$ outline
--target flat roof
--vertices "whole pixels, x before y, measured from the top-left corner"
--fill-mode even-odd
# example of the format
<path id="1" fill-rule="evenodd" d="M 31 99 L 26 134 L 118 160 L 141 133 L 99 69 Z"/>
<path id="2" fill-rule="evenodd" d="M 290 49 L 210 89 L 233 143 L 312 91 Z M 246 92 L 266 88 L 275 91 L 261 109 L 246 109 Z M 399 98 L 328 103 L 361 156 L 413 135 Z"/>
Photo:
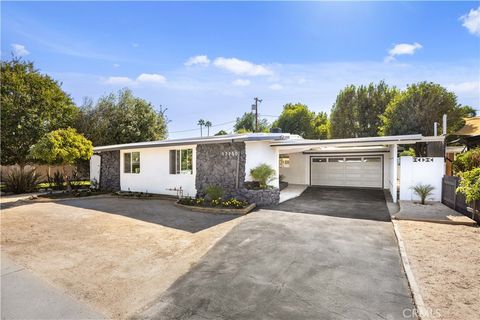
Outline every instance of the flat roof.
<path id="1" fill-rule="evenodd" d="M 281 141 L 291 139 L 298 139 L 303 140 L 300 136 L 287 133 L 247 133 L 245 134 L 231 134 L 218 136 L 200 137 L 176 139 L 171 139 L 154 141 L 133 143 L 101 146 L 97 146 L 93 148 L 94 152 L 108 151 L 128 149 L 150 148 L 155 147 L 164 147 L 173 146 L 190 145 L 232 142 L 251 141 Z"/>
<path id="2" fill-rule="evenodd" d="M 244 134 L 232 134 L 217 136 L 174 139 L 113 145 L 99 146 L 93 148 L 94 152 L 111 151 L 115 150 L 134 149 L 175 146 L 190 145 L 219 143 L 234 142 L 257 141 L 271 141 L 270 147 L 290 147 L 313 146 L 367 146 L 397 144 L 412 144 L 416 142 L 439 141 L 444 141 L 445 136 L 428 137 L 424 137 L 420 134 L 391 136 L 366 137 L 358 138 L 334 139 L 317 140 L 313 139 L 304 139 L 300 136 L 287 133 L 248 133 Z"/>
<path id="3" fill-rule="evenodd" d="M 445 136 L 425 137 L 420 134 L 414 134 L 412 135 L 382 136 L 374 137 L 349 138 L 341 139 L 310 140 L 309 139 L 297 140 L 292 140 L 273 142 L 270 146 L 275 147 L 306 146 L 338 145 L 351 146 L 365 146 L 378 145 L 401 144 L 412 144 L 416 142 L 444 141 Z"/>

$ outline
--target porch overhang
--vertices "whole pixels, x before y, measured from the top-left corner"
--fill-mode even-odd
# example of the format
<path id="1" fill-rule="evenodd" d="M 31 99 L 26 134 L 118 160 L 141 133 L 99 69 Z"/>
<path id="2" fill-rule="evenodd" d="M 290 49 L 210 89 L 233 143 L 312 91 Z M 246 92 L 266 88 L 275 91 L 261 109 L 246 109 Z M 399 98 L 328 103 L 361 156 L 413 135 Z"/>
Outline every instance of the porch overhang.
<path id="1" fill-rule="evenodd" d="M 364 150 L 374 148 L 385 149 L 392 145 L 407 144 L 414 144 L 420 142 L 443 142 L 445 138 L 444 136 L 431 136 L 425 137 L 420 134 L 413 135 L 384 136 L 378 137 L 351 138 L 343 139 L 313 140 L 296 140 L 276 141 L 270 144 L 270 146 L 275 148 L 280 152 L 288 153 L 299 152 L 305 152 L 309 150 L 314 150 L 319 152 L 330 151 L 342 151 L 342 149 L 360 149 L 365 148 Z"/>

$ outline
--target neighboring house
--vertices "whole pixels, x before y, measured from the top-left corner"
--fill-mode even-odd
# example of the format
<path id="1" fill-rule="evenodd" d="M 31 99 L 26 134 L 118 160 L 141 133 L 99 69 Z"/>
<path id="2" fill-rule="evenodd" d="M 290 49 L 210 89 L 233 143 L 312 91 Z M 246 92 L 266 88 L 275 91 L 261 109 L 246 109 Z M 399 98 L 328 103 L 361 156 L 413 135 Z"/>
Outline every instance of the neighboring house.
<path id="1" fill-rule="evenodd" d="M 446 146 L 446 175 L 451 176 L 453 175 L 452 163 L 455 159 L 457 155 L 466 151 L 473 148 L 480 147 L 480 117 L 472 117 L 470 118 L 464 118 L 465 124 L 462 128 L 455 132 L 451 134 L 449 138 L 454 139 Z"/>
<path id="2" fill-rule="evenodd" d="M 443 142 L 444 137 L 424 137 L 420 135 L 410 135 L 324 140 L 309 140 L 286 133 L 251 133 L 187 139 L 179 139 L 94 147 L 95 154 L 91 160 L 91 178 L 99 179 L 101 188 L 115 190 L 134 191 L 176 195 L 178 188 L 182 188 L 184 195 L 194 196 L 203 191 L 207 185 L 218 185 L 223 187 L 228 195 L 241 197 L 264 205 L 278 202 L 279 174 L 289 183 L 317 186 L 354 187 L 388 189 L 392 195 L 393 201 L 397 201 L 398 160 L 397 155 L 398 145 L 435 142 Z M 266 163 L 276 170 L 276 177 L 271 183 L 274 189 L 255 193 L 243 188 L 244 181 L 251 181 L 250 170 L 262 163 Z M 429 162 L 436 162 L 436 167 L 441 166 L 441 172 L 432 174 L 428 170 L 420 169 L 429 176 L 435 177 L 435 185 L 439 179 L 440 190 L 444 166 L 443 157 L 433 158 L 425 163 L 410 157 L 414 167 L 430 166 Z M 416 175 L 411 175 L 409 170 L 405 175 L 405 188 L 416 182 Z"/>

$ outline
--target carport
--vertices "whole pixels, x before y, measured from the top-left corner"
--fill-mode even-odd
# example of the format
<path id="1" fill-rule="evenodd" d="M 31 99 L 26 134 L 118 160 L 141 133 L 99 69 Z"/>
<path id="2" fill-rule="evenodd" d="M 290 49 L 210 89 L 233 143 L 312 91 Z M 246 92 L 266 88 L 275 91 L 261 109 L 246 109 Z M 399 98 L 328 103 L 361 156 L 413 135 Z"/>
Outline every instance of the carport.
<path id="1" fill-rule="evenodd" d="M 398 174 L 398 145 L 410 145 L 423 142 L 444 142 L 444 136 L 424 137 L 420 134 L 408 135 L 373 137 L 323 140 L 288 140 L 271 143 L 271 147 L 275 148 L 279 155 L 279 173 L 287 183 L 314 186 L 386 189 L 391 193 L 393 201 L 397 202 Z"/>

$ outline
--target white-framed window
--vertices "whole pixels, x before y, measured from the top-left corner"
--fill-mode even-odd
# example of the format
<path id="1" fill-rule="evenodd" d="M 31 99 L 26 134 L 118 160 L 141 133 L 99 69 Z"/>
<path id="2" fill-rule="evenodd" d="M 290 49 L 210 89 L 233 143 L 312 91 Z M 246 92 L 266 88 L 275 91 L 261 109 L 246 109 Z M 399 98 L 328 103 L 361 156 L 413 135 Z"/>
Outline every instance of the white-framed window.
<path id="1" fill-rule="evenodd" d="M 193 149 L 178 149 L 176 150 L 170 150 L 170 174 L 193 174 Z"/>
<path id="2" fill-rule="evenodd" d="M 279 159 L 279 167 L 282 168 L 289 168 L 290 166 L 290 157 L 288 156 L 281 156 Z"/>
<path id="3" fill-rule="evenodd" d="M 140 172 L 140 152 L 127 152 L 129 153 L 124 153 L 124 173 L 130 173 L 139 174 Z"/>

